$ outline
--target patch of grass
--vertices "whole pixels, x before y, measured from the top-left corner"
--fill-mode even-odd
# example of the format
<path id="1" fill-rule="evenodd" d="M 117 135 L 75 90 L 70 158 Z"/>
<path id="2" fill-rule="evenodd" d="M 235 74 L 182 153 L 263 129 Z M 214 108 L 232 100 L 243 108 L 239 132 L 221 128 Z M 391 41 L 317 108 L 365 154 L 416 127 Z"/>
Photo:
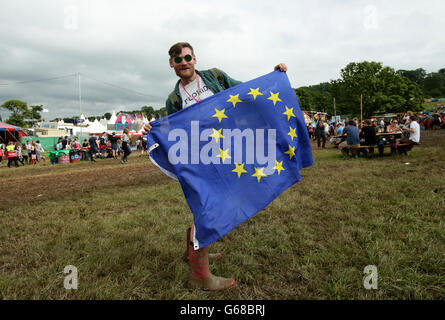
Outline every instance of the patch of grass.
<path id="1" fill-rule="evenodd" d="M 222 252 L 223 259 L 211 263 L 211 271 L 216 275 L 236 278 L 237 286 L 230 290 L 221 292 L 190 291 L 186 287 L 189 266 L 181 260 L 185 247 L 185 232 L 192 222 L 192 217 L 179 184 L 165 176 L 146 159 L 133 154 L 127 166 L 108 159 L 91 163 L 27 166 L 15 169 L 0 168 L 0 177 L 8 188 L 0 196 L 0 298 L 6 299 L 445 299 L 445 130 L 422 132 L 422 146 L 415 147 L 407 157 L 386 155 L 382 158 L 342 160 L 338 149 L 313 150 L 315 165 L 301 171 L 303 179 L 283 193 L 265 209 L 210 247 L 212 252 Z M 363 286 L 363 270 L 368 264 L 378 267 L 378 290 L 366 290 Z M 75 265 L 79 273 L 79 290 L 64 290 L 64 269 L 67 265 Z"/>

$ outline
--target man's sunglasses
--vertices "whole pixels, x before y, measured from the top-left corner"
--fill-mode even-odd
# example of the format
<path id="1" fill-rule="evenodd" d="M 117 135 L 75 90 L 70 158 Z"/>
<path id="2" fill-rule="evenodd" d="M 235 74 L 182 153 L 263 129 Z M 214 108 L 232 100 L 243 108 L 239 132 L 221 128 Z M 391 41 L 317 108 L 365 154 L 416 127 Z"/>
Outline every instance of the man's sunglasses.
<path id="1" fill-rule="evenodd" d="M 183 57 L 185 58 L 179 57 L 181 56 L 177 56 L 174 58 L 174 62 L 177 64 L 181 63 L 183 59 L 187 62 L 189 62 L 193 59 L 191 55 L 188 54 Z"/>

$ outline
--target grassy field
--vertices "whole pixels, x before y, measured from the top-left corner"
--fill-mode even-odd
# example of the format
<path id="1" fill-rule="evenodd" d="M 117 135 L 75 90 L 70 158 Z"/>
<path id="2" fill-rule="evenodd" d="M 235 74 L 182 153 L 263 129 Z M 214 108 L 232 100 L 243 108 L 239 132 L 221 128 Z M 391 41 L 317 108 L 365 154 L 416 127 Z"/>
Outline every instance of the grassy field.
<path id="1" fill-rule="evenodd" d="M 213 252 L 223 252 L 223 259 L 211 263 L 211 270 L 216 275 L 236 278 L 238 284 L 230 290 L 221 292 L 190 291 L 186 287 L 189 266 L 181 260 L 185 245 L 185 231 L 192 222 L 192 217 L 178 183 L 165 176 L 145 158 L 133 152 L 127 165 L 110 159 L 67 165 L 43 164 L 8 170 L 3 161 L 0 168 L 2 187 L 0 195 L 0 298 L 5 299 L 445 299 L 445 130 L 422 132 L 421 146 L 416 147 L 406 157 L 397 155 L 371 159 L 360 158 L 342 161 L 339 150 L 329 147 L 323 150 L 313 149 L 315 166 L 302 170 L 303 180 L 278 197 L 270 206 L 210 247 Z M 366 290 L 363 285 L 364 269 L 368 265 L 376 265 L 378 272 L 378 290 Z M 68 264 L 78 268 L 78 290 L 64 289 L 64 269 Z"/>

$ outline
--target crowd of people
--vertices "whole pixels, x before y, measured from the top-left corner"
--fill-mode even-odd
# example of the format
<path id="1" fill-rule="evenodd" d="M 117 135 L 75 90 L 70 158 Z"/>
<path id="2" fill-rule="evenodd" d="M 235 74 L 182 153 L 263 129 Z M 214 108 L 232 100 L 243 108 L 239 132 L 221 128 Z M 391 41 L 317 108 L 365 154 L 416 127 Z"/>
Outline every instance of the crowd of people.
<path id="1" fill-rule="evenodd" d="M 421 113 L 418 117 L 419 119 L 418 121 L 421 128 L 421 130 L 438 129 L 445 129 L 445 114 L 443 110 L 439 111 L 426 113 L 426 112 Z"/>
<path id="2" fill-rule="evenodd" d="M 81 153 L 82 160 L 89 160 L 95 162 L 97 158 L 105 159 L 106 158 L 110 158 L 117 159 L 121 156 L 121 162 L 125 164 L 128 162 L 128 156 L 132 153 L 131 148 L 132 144 L 130 138 L 129 130 L 126 128 L 123 132 L 122 136 L 118 137 L 114 131 L 110 134 L 103 132 L 100 136 L 91 135 L 89 139 L 84 139 L 81 144 L 76 136 L 73 140 L 67 136 L 63 138 L 59 138 L 59 140 L 55 147 L 55 150 L 65 150 L 67 149 L 76 150 Z M 141 137 L 134 142 L 138 151 L 139 149 L 143 155 L 147 150 L 147 145 L 146 140 Z"/>
<path id="3" fill-rule="evenodd" d="M 383 156 L 385 146 L 391 147 L 391 154 L 398 152 L 403 155 L 406 155 L 413 145 L 420 143 L 420 131 L 423 130 L 445 128 L 445 118 L 443 113 L 435 113 L 427 117 L 422 112 L 421 117 L 417 117 L 413 112 L 408 112 L 403 115 L 398 115 L 388 120 L 384 118 L 374 119 L 366 119 L 361 123 L 357 123 L 353 120 L 347 120 L 343 122 L 334 122 L 328 123 L 322 114 L 316 114 L 313 120 L 307 126 L 308 132 L 311 139 L 317 141 L 317 145 L 319 149 L 326 147 L 326 142 L 329 138 L 330 143 L 338 146 L 344 156 L 343 159 L 347 159 L 351 148 L 362 146 L 370 146 L 359 150 L 371 159 L 374 152 L 374 146 L 378 148 L 379 155 Z M 378 135 L 383 133 L 388 133 L 393 134 L 398 133 L 401 135 Z M 435 124 L 430 126 L 431 123 Z"/>
<path id="4" fill-rule="evenodd" d="M 104 132 L 99 136 L 91 135 L 88 140 L 84 139 L 81 143 L 77 137 L 60 137 L 54 146 L 54 151 L 63 150 L 69 150 L 80 154 L 82 160 L 89 160 L 95 162 L 98 157 L 102 159 L 109 158 L 117 159 L 120 157 L 123 164 L 128 163 L 128 156 L 132 153 L 131 148 L 134 144 L 137 149 L 141 151 L 141 154 L 147 153 L 147 146 L 146 139 L 140 137 L 132 143 L 130 137 L 129 130 L 125 129 L 120 137 L 116 136 L 115 132 L 109 134 Z M 39 140 L 28 140 L 24 143 L 10 141 L 6 144 L 0 141 L 0 165 L 3 159 L 7 159 L 7 163 L 8 167 L 17 167 L 27 164 L 36 164 L 46 159 L 41 154 L 45 152 Z"/>
<path id="5" fill-rule="evenodd" d="M 19 142 L 9 141 L 7 145 L 0 141 L 0 165 L 5 157 L 7 158 L 7 166 L 10 167 L 14 166 L 19 168 L 19 163 L 23 166 L 26 164 L 35 164 L 39 163 L 42 159 L 42 154 L 44 150 L 39 140 L 35 140 L 31 142 L 29 141 L 22 144 Z"/>

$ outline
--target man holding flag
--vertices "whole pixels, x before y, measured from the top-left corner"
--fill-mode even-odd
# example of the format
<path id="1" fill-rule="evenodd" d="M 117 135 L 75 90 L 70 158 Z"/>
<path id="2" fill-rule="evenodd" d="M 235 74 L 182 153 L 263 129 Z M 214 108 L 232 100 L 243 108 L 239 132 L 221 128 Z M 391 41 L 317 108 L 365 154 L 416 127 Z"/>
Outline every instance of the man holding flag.
<path id="1" fill-rule="evenodd" d="M 145 126 L 151 159 L 162 171 L 180 182 L 187 201 L 194 215 L 194 224 L 187 232 L 187 254 L 190 267 L 189 287 L 207 290 L 221 290 L 233 287 L 236 280 L 214 276 L 209 272 L 208 246 L 266 207 L 276 196 L 301 179 L 298 170 L 312 164 L 312 155 L 303 116 L 298 106 L 298 102 L 285 74 L 277 80 L 248 81 L 245 86 L 218 69 L 195 71 L 196 57 L 190 44 L 182 42 L 174 45 L 169 50 L 170 66 L 180 78 L 166 102 L 168 116 Z M 251 85 L 263 84 L 264 89 L 259 87 L 241 96 L 230 91 L 235 87 L 241 90 Z M 281 83 L 287 84 L 285 95 L 290 96 L 293 104 L 284 106 L 285 100 L 279 98 Z M 288 69 L 285 64 L 278 64 L 274 69 L 284 72 Z M 264 140 L 265 129 L 267 134 L 267 157 L 265 157 Z M 234 147 L 230 148 L 233 137 Z M 267 162 L 268 166 L 259 166 Z M 293 113 L 294 108 L 298 117 Z"/>

